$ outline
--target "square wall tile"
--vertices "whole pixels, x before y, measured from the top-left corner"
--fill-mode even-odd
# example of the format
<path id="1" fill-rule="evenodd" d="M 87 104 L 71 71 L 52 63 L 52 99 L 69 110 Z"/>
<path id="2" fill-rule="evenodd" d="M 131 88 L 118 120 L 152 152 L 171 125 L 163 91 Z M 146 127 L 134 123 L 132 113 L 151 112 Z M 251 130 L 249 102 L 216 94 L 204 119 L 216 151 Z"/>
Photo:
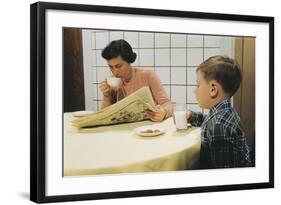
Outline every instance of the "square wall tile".
<path id="1" fill-rule="evenodd" d="M 205 37 L 204 35 L 204 47 L 220 47 L 221 42 L 220 44 L 220 42 L 223 37 L 219 36 L 210 36 L 206 35 Z"/>
<path id="2" fill-rule="evenodd" d="M 188 35 L 187 40 L 187 46 L 190 47 L 203 47 L 203 35 Z"/>
<path id="3" fill-rule="evenodd" d="M 97 67 L 97 82 L 99 83 L 104 80 L 104 79 L 110 75 L 111 75 L 111 73 L 109 69 L 110 68 L 104 67 Z"/>
<path id="4" fill-rule="evenodd" d="M 184 67 L 171 67 L 171 84 L 186 84 L 186 68 Z"/>
<path id="5" fill-rule="evenodd" d="M 116 31 L 111 31 L 109 34 L 110 38 L 110 42 L 114 40 L 117 40 L 124 39 L 124 32 Z"/>
<path id="6" fill-rule="evenodd" d="M 221 50 L 220 48 L 204 48 L 204 60 L 208 59 L 210 57 L 216 55 L 220 55 L 221 53 L 222 55 Z"/>
<path id="7" fill-rule="evenodd" d="M 171 51 L 171 66 L 186 66 L 186 49 L 184 48 L 172 48 Z"/>
<path id="8" fill-rule="evenodd" d="M 198 66 L 201 62 L 202 64 L 203 58 L 203 48 L 188 48 L 187 51 L 187 65 L 190 66 Z"/>
<path id="9" fill-rule="evenodd" d="M 170 47 L 170 34 L 162 33 L 155 33 L 155 48 L 163 48 L 163 47 L 165 48 Z"/>
<path id="10" fill-rule="evenodd" d="M 187 86 L 187 103 L 197 103 L 196 96 L 195 97 L 195 92 L 196 86 Z"/>
<path id="11" fill-rule="evenodd" d="M 97 69 L 98 68 L 94 67 L 93 66 L 92 70 L 91 74 L 92 72 L 91 79 L 91 83 L 98 83 L 97 78 Z"/>
<path id="12" fill-rule="evenodd" d="M 171 86 L 171 101 L 174 103 L 186 103 L 186 86 Z"/>
<path id="13" fill-rule="evenodd" d="M 138 48 L 139 46 L 139 41 L 138 43 L 139 37 L 139 36 L 138 32 L 124 32 L 124 39 L 130 44 L 132 48 Z"/>
<path id="14" fill-rule="evenodd" d="M 154 50 L 152 49 L 139 49 L 139 66 L 154 66 Z"/>
<path id="15" fill-rule="evenodd" d="M 92 84 L 91 89 L 92 87 L 91 93 L 92 91 L 92 97 L 94 100 L 98 99 L 98 94 L 99 84 Z"/>
<path id="16" fill-rule="evenodd" d="M 84 92 L 85 100 L 88 101 L 94 99 L 94 95 L 96 92 L 97 91 L 93 89 L 95 88 L 93 83 L 89 82 L 87 82 L 87 89 L 84 90 Z"/>
<path id="17" fill-rule="evenodd" d="M 109 33 L 107 32 L 97 32 L 96 35 L 96 42 L 95 40 L 96 45 L 96 49 L 102 49 L 106 47 L 108 45 L 109 41 Z"/>
<path id="18" fill-rule="evenodd" d="M 99 88 L 97 91 L 97 100 L 102 100 L 103 99 L 103 95 L 101 91 L 100 90 Z"/>
<path id="19" fill-rule="evenodd" d="M 187 70 L 187 84 L 190 85 L 196 85 L 196 71 L 197 67 L 188 67 Z"/>
<path id="20" fill-rule="evenodd" d="M 170 66 L 170 49 L 155 49 L 155 66 Z"/>
<path id="21" fill-rule="evenodd" d="M 107 61 L 101 56 L 102 50 L 96 50 L 96 66 L 108 66 L 107 63 Z"/>
<path id="22" fill-rule="evenodd" d="M 203 109 L 197 104 L 187 104 L 187 109 L 195 112 L 202 112 Z"/>
<path id="23" fill-rule="evenodd" d="M 160 79 L 162 84 L 170 84 L 170 68 L 168 67 L 155 67 L 155 71 L 157 75 L 158 75 Z"/>
<path id="24" fill-rule="evenodd" d="M 85 110 L 90 111 L 95 111 L 96 113 L 97 109 L 97 105 L 95 101 L 91 100 L 89 100 L 87 104 L 86 102 L 85 109 Z"/>
<path id="25" fill-rule="evenodd" d="M 92 49 L 96 49 L 96 44 L 95 43 L 96 39 L 95 35 L 96 37 L 95 32 L 91 32 L 91 47 Z"/>
<path id="26" fill-rule="evenodd" d="M 91 66 L 97 66 L 97 61 L 96 54 L 96 50 L 91 50 L 92 54 L 91 62 Z"/>
<path id="27" fill-rule="evenodd" d="M 93 105 L 92 110 L 96 112 L 98 111 L 97 101 L 94 101 L 92 107 Z"/>
<path id="28" fill-rule="evenodd" d="M 152 33 L 139 33 L 139 47 L 142 48 L 153 48 L 154 46 L 154 34 Z"/>
<path id="29" fill-rule="evenodd" d="M 171 45 L 172 49 L 174 47 L 186 47 L 186 35 L 184 34 L 171 34 Z"/>

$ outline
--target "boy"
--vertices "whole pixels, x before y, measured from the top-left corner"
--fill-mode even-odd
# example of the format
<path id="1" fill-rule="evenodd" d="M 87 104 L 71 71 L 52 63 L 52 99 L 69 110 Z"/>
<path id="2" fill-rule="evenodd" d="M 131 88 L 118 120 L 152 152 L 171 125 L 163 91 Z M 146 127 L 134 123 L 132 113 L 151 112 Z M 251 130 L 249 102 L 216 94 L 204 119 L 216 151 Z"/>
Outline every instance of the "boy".
<path id="1" fill-rule="evenodd" d="M 210 109 L 208 115 L 204 115 L 196 112 L 188 111 L 187 116 L 189 122 L 194 126 L 201 126 L 201 148 L 199 164 L 199 168 L 203 169 L 235 167 L 244 167 L 251 166 L 249 151 L 241 123 L 240 118 L 234 109 L 232 108 L 230 99 L 236 92 L 240 85 L 242 77 L 239 66 L 234 60 L 224 56 L 213 56 L 200 64 L 196 71 L 197 77 L 197 88 L 195 91 L 196 98 L 200 107 Z"/>

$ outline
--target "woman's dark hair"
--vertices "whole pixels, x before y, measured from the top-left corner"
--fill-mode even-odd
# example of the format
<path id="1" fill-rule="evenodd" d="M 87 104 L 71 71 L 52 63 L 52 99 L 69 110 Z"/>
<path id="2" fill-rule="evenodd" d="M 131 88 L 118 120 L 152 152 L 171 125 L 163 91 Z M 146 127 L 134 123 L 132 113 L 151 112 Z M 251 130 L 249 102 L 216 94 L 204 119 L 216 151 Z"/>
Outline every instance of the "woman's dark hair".
<path id="1" fill-rule="evenodd" d="M 201 63 L 197 69 L 197 71 L 201 71 L 203 74 L 204 79 L 208 81 L 211 80 L 215 80 L 219 82 L 222 85 L 224 92 L 228 93 L 230 97 L 233 96 L 240 86 L 241 80 L 242 82 L 242 77 L 241 70 L 239 65 L 235 60 L 230 58 L 226 56 L 216 55 L 218 56 L 213 56 L 209 58 L 202 63 Z"/>
<path id="2" fill-rule="evenodd" d="M 102 57 L 107 60 L 121 56 L 123 60 L 124 60 L 129 63 L 133 63 L 135 61 L 137 54 L 133 52 L 132 48 L 128 42 L 122 39 L 118 40 L 115 40 L 111 42 L 103 49 L 102 53 Z"/>

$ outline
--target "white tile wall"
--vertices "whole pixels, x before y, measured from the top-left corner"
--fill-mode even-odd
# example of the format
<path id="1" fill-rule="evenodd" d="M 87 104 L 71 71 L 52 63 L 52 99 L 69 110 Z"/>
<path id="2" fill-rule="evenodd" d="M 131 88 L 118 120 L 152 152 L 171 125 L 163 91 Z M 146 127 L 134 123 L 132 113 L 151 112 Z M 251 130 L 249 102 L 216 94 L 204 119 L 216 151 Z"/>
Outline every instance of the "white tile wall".
<path id="1" fill-rule="evenodd" d="M 194 92 L 196 88 L 196 86 L 187 86 L 187 103 L 197 103 L 195 95 L 195 92 Z"/>
<path id="2" fill-rule="evenodd" d="M 204 46 L 207 47 L 220 47 L 221 43 L 220 45 L 220 41 L 225 37 L 217 36 L 205 36 L 204 39 Z"/>
<path id="3" fill-rule="evenodd" d="M 170 67 L 155 67 L 155 71 L 161 80 L 162 84 L 170 84 Z"/>
<path id="4" fill-rule="evenodd" d="M 97 51 L 95 50 L 90 51 L 92 52 L 91 62 L 92 66 L 97 66 Z"/>
<path id="5" fill-rule="evenodd" d="M 110 38 L 110 41 L 124 39 L 124 32 L 119 32 L 121 31 L 117 32 L 118 31 L 114 32 L 110 32 L 110 36 L 109 34 Z"/>
<path id="6" fill-rule="evenodd" d="M 139 49 L 139 65 L 142 66 L 154 66 L 154 50 L 152 49 Z"/>
<path id="7" fill-rule="evenodd" d="M 155 36 L 155 48 L 163 48 L 163 47 L 165 48 L 170 47 L 170 34 L 156 33 Z"/>
<path id="8" fill-rule="evenodd" d="M 89 110 L 98 110 L 97 106 L 97 102 L 93 100 L 91 104 L 91 106 Z"/>
<path id="9" fill-rule="evenodd" d="M 193 85 L 191 84 L 195 85 L 196 83 L 196 68 L 198 67 L 188 67 L 187 70 L 187 84 L 189 85 Z"/>
<path id="10" fill-rule="evenodd" d="M 186 86 L 171 86 L 171 100 L 172 102 L 181 103 L 186 103 Z"/>
<path id="11" fill-rule="evenodd" d="M 97 49 L 103 49 L 109 42 L 109 33 L 107 32 L 97 32 L 95 36 L 96 36 L 95 42 L 96 48 Z"/>
<path id="12" fill-rule="evenodd" d="M 96 33 L 95 32 L 91 32 L 91 47 L 92 49 L 96 49 L 96 43 L 95 45 L 96 37 Z"/>
<path id="13" fill-rule="evenodd" d="M 187 38 L 185 34 L 171 34 L 171 47 L 181 47 L 185 48 L 186 46 L 186 38 Z"/>
<path id="14" fill-rule="evenodd" d="M 102 50 L 96 50 L 96 66 L 107 66 L 106 60 L 102 58 L 101 54 L 102 52 Z"/>
<path id="15" fill-rule="evenodd" d="M 203 47 L 203 35 L 188 35 L 187 38 L 187 47 Z"/>
<path id="16" fill-rule="evenodd" d="M 142 48 L 154 48 L 154 34 L 152 33 L 140 33 L 139 36 L 139 47 Z"/>
<path id="17" fill-rule="evenodd" d="M 102 103 L 102 96 L 99 90 L 98 85 L 106 76 L 110 75 L 110 71 L 105 60 L 101 56 L 102 49 L 112 40 L 121 39 L 127 40 L 137 54 L 137 60 L 131 65 L 147 68 L 154 68 L 172 102 L 182 103 L 186 103 L 190 110 L 209 112 L 198 106 L 194 93 L 196 82 L 196 68 L 202 61 L 212 55 L 233 53 L 231 49 L 233 49 L 233 37 L 199 35 L 191 34 L 152 33 L 146 32 L 127 31 L 83 30 L 86 35 L 83 35 L 83 45 L 90 45 L 83 48 L 84 60 L 84 69 L 92 69 L 87 74 L 92 73 L 92 77 L 87 79 L 87 83 L 89 80 L 93 82 L 84 86 L 87 91 L 86 109 L 100 110 Z"/>
<path id="18" fill-rule="evenodd" d="M 110 70 L 106 67 L 97 67 L 97 74 L 98 82 L 100 82 L 106 78 L 107 76 L 111 75 L 111 74 Z"/>
<path id="19" fill-rule="evenodd" d="M 184 48 L 171 48 L 171 65 L 174 66 L 186 66 L 186 49 Z"/>
<path id="20" fill-rule="evenodd" d="M 187 48 L 187 65 L 190 66 L 198 66 L 203 60 L 203 48 Z"/>
<path id="21" fill-rule="evenodd" d="M 135 48 L 139 48 L 139 33 L 137 32 L 124 32 L 124 39 L 131 45 L 133 49 Z"/>
<path id="22" fill-rule="evenodd" d="M 170 49 L 155 49 L 155 66 L 165 66 L 170 65 Z"/>
<path id="23" fill-rule="evenodd" d="M 98 85 L 96 84 L 92 84 L 91 87 L 92 87 L 93 99 L 93 100 L 97 100 L 98 98 Z"/>
<path id="24" fill-rule="evenodd" d="M 93 68 L 88 70 L 92 71 L 93 76 L 92 74 L 91 79 L 92 81 L 90 82 L 94 83 L 98 83 L 97 74 L 97 67 L 91 67 Z"/>
<path id="25" fill-rule="evenodd" d="M 204 60 L 205 60 L 212 56 L 220 54 L 220 48 L 204 48 Z"/>
<path id="26" fill-rule="evenodd" d="M 171 84 L 178 84 L 185 85 L 186 83 L 186 67 L 171 67 L 172 72 L 171 73 Z"/>

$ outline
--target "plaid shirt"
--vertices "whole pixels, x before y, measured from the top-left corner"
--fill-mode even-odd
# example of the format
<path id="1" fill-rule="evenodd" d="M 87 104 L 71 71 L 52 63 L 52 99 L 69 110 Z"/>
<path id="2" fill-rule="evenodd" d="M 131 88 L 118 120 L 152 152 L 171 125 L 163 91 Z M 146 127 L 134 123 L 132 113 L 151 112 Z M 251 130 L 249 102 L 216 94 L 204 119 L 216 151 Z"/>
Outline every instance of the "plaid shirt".
<path id="1" fill-rule="evenodd" d="M 201 126 L 201 141 L 202 139 L 201 148 L 199 166 L 201 168 L 216 168 L 239 167 L 246 167 L 251 165 L 249 150 L 246 141 L 244 132 L 242 128 L 239 115 L 236 112 L 232 107 L 229 98 L 213 107 L 210 111 L 208 115 L 203 115 L 202 113 L 192 112 L 192 116 L 189 122 L 194 126 Z"/>

